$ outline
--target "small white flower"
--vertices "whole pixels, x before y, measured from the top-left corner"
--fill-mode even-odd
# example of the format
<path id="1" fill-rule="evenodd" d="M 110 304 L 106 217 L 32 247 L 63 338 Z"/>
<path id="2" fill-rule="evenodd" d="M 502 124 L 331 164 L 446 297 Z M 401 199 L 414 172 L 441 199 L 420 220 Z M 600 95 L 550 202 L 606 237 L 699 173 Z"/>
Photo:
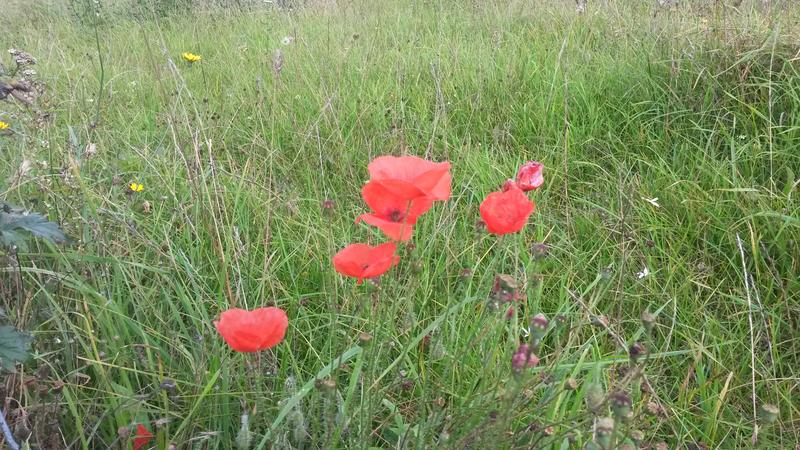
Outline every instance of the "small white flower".
<path id="1" fill-rule="evenodd" d="M 646 277 L 650 274 L 649 268 L 645 266 L 642 271 L 641 271 L 636 274 L 638 279 L 642 279 Z"/>
<path id="2" fill-rule="evenodd" d="M 648 202 L 652 205 L 657 208 L 661 207 L 660 206 L 658 202 L 658 197 L 651 198 L 647 198 L 643 197 L 641 198 Z"/>
<path id="3" fill-rule="evenodd" d="M 741 140 L 745 140 L 747 137 L 746 135 L 742 134 L 737 137 Z"/>
<path id="4" fill-rule="evenodd" d="M 293 43 L 294 39 L 294 37 L 292 36 L 286 36 L 281 41 L 283 45 L 289 45 Z"/>

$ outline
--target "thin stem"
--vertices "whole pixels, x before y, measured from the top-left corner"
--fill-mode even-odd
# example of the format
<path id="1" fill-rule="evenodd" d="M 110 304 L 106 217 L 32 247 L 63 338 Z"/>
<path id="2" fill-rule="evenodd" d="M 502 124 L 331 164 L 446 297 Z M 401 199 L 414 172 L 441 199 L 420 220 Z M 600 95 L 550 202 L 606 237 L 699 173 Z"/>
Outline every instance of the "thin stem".
<path id="1" fill-rule="evenodd" d="M 7 422 L 6 421 L 4 412 L 0 409 L 0 425 L 2 428 L 5 440 L 7 445 L 13 450 L 19 450 L 20 448 L 14 439 L 13 435 L 11 431 Z"/>

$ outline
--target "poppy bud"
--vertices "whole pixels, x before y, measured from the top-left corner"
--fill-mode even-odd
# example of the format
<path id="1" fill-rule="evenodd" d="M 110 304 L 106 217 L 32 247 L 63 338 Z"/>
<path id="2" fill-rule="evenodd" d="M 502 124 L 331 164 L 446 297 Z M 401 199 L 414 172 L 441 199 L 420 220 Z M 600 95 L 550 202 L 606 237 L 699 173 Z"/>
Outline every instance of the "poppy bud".
<path id="1" fill-rule="evenodd" d="M 125 439 L 126 438 L 130 435 L 131 431 L 129 427 L 125 426 L 122 426 L 118 428 L 118 435 L 121 439 Z"/>
<path id="2" fill-rule="evenodd" d="M 475 226 L 475 231 L 478 233 L 484 233 L 486 230 L 487 226 L 485 221 L 479 219 L 479 220 L 476 221 Z"/>
<path id="3" fill-rule="evenodd" d="M 576 379 L 570 377 L 566 379 L 564 385 L 564 389 L 568 390 L 569 391 L 573 391 L 577 390 L 578 386 L 578 383 Z"/>
<path id="4" fill-rule="evenodd" d="M 594 413 L 598 413 L 604 402 L 604 394 L 603 389 L 601 385 L 593 382 L 589 384 L 586 388 L 585 397 L 584 396 L 587 407 Z"/>
<path id="5" fill-rule="evenodd" d="M 660 405 L 654 402 L 648 402 L 645 408 L 645 413 L 651 416 L 656 417 L 661 416 L 663 411 Z"/>
<path id="6" fill-rule="evenodd" d="M 521 166 L 516 177 L 516 183 L 519 188 L 525 192 L 536 189 L 542 185 L 544 181 L 542 173 L 544 165 L 536 161 L 529 161 Z"/>
<path id="7" fill-rule="evenodd" d="M 538 313 L 540 314 L 535 315 L 531 321 L 530 330 L 531 334 L 535 340 L 541 340 L 544 336 L 546 332 L 549 325 L 549 321 L 544 314 Z"/>
<path id="8" fill-rule="evenodd" d="M 322 209 L 325 214 L 331 214 L 336 205 L 335 201 L 331 199 L 325 199 L 321 204 Z"/>
<path id="9" fill-rule="evenodd" d="M 631 399 L 625 392 L 617 392 L 612 394 L 610 399 L 611 409 L 616 419 L 623 421 L 628 421 L 633 416 Z"/>
<path id="10" fill-rule="evenodd" d="M 539 361 L 539 358 L 533 354 L 531 349 L 528 344 L 521 344 L 512 356 L 512 368 L 516 373 L 521 372 L 524 368 L 533 367 L 537 365 Z"/>
<path id="11" fill-rule="evenodd" d="M 413 273 L 417 274 L 421 273 L 424 267 L 424 265 L 422 261 L 416 260 L 418 261 L 413 261 L 411 265 L 411 269 Z"/>
<path id="12" fill-rule="evenodd" d="M 611 439 L 614 432 L 615 422 L 613 418 L 609 417 L 605 417 L 597 420 L 595 424 L 595 441 L 604 449 L 611 449 Z"/>
<path id="13" fill-rule="evenodd" d="M 654 327 L 656 321 L 656 317 L 648 311 L 644 311 L 641 316 L 641 321 L 643 326 L 648 333 L 651 333 Z"/>
<path id="14" fill-rule="evenodd" d="M 778 407 L 773 404 L 762 404 L 760 410 L 760 416 L 763 422 L 769 424 L 776 422 L 779 417 L 780 412 Z"/>
<path id="15" fill-rule="evenodd" d="M 464 268 L 460 270 L 459 275 L 462 279 L 466 279 L 471 277 L 473 274 L 473 273 L 472 269 L 468 268 Z"/>
<path id="16" fill-rule="evenodd" d="M 514 317 L 515 313 L 515 308 L 512 306 L 510 306 L 507 310 L 505 315 L 505 319 L 507 320 L 511 320 Z"/>
<path id="17" fill-rule="evenodd" d="M 160 388 L 166 391 L 171 396 L 175 395 L 176 389 L 176 382 L 173 380 L 169 379 L 165 379 L 160 383 Z"/>
<path id="18" fill-rule="evenodd" d="M 534 243 L 531 247 L 531 253 L 535 261 L 536 260 L 542 260 L 548 256 L 549 252 L 549 245 L 542 243 Z"/>
<path id="19" fill-rule="evenodd" d="M 640 443 L 644 441 L 645 437 L 644 433 L 642 431 L 638 430 L 631 430 L 629 434 L 630 438 L 636 442 L 636 443 Z"/>
<path id="20" fill-rule="evenodd" d="M 493 300 L 499 303 L 508 303 L 518 299 L 519 295 L 517 282 L 511 275 L 499 274 L 495 276 L 493 287 L 491 293 L 492 300 Z"/>
<path id="21" fill-rule="evenodd" d="M 649 353 L 643 343 L 636 341 L 629 349 L 629 356 L 631 360 L 636 364 L 641 358 L 646 356 Z"/>

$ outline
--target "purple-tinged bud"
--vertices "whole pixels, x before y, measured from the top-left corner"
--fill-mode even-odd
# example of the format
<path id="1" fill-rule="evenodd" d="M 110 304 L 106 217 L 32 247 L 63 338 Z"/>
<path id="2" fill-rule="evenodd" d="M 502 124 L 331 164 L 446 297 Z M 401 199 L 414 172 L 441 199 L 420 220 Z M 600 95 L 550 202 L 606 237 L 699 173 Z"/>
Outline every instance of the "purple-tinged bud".
<path id="1" fill-rule="evenodd" d="M 539 358 L 533 354 L 529 344 L 521 344 L 512 356 L 512 369 L 519 374 L 523 369 L 536 366 L 539 362 Z"/>
<path id="2" fill-rule="evenodd" d="M 595 440 L 602 448 L 606 450 L 611 448 L 611 443 L 614 431 L 615 423 L 614 419 L 610 417 L 606 417 L 600 418 L 595 422 Z"/>
<path id="3" fill-rule="evenodd" d="M 543 260 L 548 256 L 549 252 L 549 245 L 542 243 L 534 243 L 531 247 L 531 253 L 534 260 Z"/>
<path id="4" fill-rule="evenodd" d="M 632 401 L 628 394 L 621 392 L 614 392 L 610 398 L 610 404 L 613 415 L 617 419 L 626 422 L 633 417 L 632 405 Z"/>
<path id="5" fill-rule="evenodd" d="M 642 358 L 647 356 L 648 352 L 646 347 L 642 343 L 637 341 L 629 348 L 629 356 L 632 361 L 636 364 Z"/>
<path id="6" fill-rule="evenodd" d="M 533 338 L 537 340 L 541 340 L 544 336 L 546 332 L 549 325 L 549 321 L 544 314 L 539 313 L 532 318 L 530 326 L 530 331 Z"/>

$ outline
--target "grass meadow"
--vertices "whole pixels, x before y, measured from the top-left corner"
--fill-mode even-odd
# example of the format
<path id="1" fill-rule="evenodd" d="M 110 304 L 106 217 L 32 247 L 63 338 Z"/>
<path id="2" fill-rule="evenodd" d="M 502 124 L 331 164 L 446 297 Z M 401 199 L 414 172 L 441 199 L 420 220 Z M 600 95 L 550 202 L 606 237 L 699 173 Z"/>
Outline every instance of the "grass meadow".
<path id="1" fill-rule="evenodd" d="M 591 0 L 584 15 L 569 1 L 358 0 L 227 7 L 204 5 L 168 10 L 169 2 L 4 1 L 0 5 L 0 45 L 6 80 L 20 77 L 7 47 L 33 54 L 35 102 L 0 101 L 0 119 L 11 126 L 0 133 L 0 201 L 46 215 L 71 237 L 66 245 L 30 238 L 25 246 L 0 249 L 1 322 L 33 336 L 29 358 L 3 373 L 1 409 L 20 448 L 135 448 L 139 423 L 154 435 L 141 449 L 314 448 L 745 448 L 794 449 L 800 440 L 800 10 L 795 2 L 690 2 L 668 9 L 651 2 Z M 379 279 L 360 285 L 334 271 L 330 258 L 350 242 L 385 243 L 379 231 L 353 219 L 367 209 L 360 195 L 370 160 L 381 155 L 415 155 L 452 164 L 452 196 L 419 219 L 409 245 L 399 245 L 400 263 Z M 482 229 L 477 206 L 529 159 L 544 163 L 545 184 L 531 194 L 537 208 L 522 232 L 497 237 Z M 290 321 L 283 343 L 260 353 L 235 353 L 220 337 L 212 324 L 224 309 L 279 306 Z M 540 313 L 549 319 L 536 349 L 538 366 L 512 371 L 512 355 L 529 336 L 531 318 Z M 494 301 L 496 275 L 506 274 L 522 297 L 508 306 Z M 196 64 L 183 61 L 182 51 L 203 56 Z"/>

